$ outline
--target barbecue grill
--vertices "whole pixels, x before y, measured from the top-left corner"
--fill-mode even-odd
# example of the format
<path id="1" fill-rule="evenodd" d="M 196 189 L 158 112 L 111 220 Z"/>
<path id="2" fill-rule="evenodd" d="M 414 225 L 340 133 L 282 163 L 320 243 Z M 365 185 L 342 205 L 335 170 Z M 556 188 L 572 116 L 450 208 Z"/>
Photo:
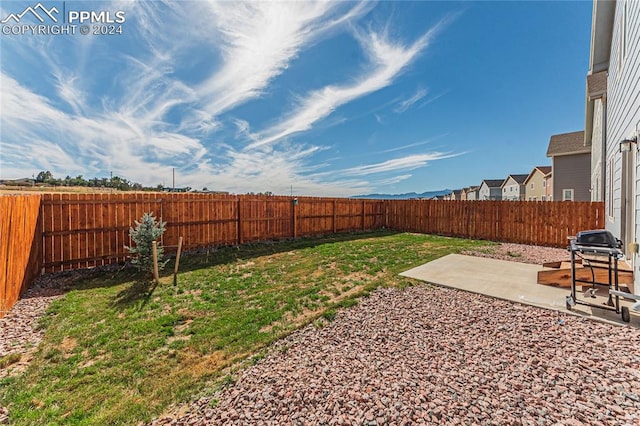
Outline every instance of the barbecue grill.
<path id="1" fill-rule="evenodd" d="M 568 249 L 571 253 L 571 294 L 566 297 L 566 306 L 569 311 L 577 304 L 615 311 L 622 316 L 622 320 L 626 322 L 630 321 L 629 307 L 621 307 L 619 297 L 625 293 L 619 291 L 618 270 L 618 260 L 624 257 L 621 247 L 621 241 L 610 232 L 605 230 L 589 230 L 579 232 L 575 238 L 570 238 Z M 593 298 L 598 287 L 606 287 L 609 291 L 609 296 L 607 302 L 603 304 L 597 304 L 578 299 L 576 295 L 576 283 L 590 284 L 592 287 L 589 291 Z M 576 262 L 581 259 L 583 267 L 591 267 L 592 277 L 590 281 L 577 278 L 576 273 Z M 593 270 L 594 264 L 606 265 L 608 272 L 608 282 L 599 282 L 595 280 L 595 275 Z M 589 258 L 584 256 L 589 254 Z"/>

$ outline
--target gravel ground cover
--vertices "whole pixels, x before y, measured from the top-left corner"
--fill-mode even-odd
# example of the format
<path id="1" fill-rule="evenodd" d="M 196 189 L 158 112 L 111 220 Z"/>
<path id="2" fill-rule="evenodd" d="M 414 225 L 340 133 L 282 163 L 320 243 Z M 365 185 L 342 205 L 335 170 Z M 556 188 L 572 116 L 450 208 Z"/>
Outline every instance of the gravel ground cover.
<path id="1" fill-rule="evenodd" d="M 500 243 L 500 244 L 488 246 L 481 249 L 470 251 L 465 251 L 461 254 L 491 258 L 495 259 L 542 265 L 547 262 L 564 261 L 570 261 L 570 253 L 566 249 L 509 243 Z"/>
<path id="2" fill-rule="evenodd" d="M 10 354 L 20 354 L 20 360 L 9 365 L 5 368 L 0 369 L 0 378 L 23 371 L 26 367 L 31 358 L 31 354 L 35 351 L 43 336 L 43 331 L 37 327 L 40 317 L 45 313 L 52 301 L 60 297 L 68 290 L 70 284 L 76 279 L 87 272 L 78 271 L 50 274 L 39 277 L 21 298 L 4 317 L 0 319 L 0 357 L 6 356 Z"/>
<path id="3" fill-rule="evenodd" d="M 310 325 L 276 344 L 265 358 L 241 373 L 236 382 L 217 394 L 199 399 L 179 415 L 157 419 L 152 425 L 234 424 L 283 425 L 325 424 L 392 425 L 424 424 L 627 425 L 640 424 L 640 330 L 598 323 L 586 319 L 455 290 L 419 285 L 405 289 L 379 289 L 355 307 L 339 312 L 333 321 L 323 326 Z"/>

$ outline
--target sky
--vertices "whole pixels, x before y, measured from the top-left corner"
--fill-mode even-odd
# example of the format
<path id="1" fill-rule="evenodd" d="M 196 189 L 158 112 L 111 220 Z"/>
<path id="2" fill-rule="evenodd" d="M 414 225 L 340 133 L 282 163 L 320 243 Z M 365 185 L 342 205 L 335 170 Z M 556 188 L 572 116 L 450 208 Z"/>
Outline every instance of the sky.
<path id="1" fill-rule="evenodd" d="M 176 186 L 241 193 L 266 191 L 286 195 L 343 196 L 376 193 L 394 194 L 460 188 L 480 184 L 483 179 L 502 179 L 511 174 L 527 174 L 536 166 L 552 164 L 546 153 L 550 135 L 584 129 L 585 81 L 588 69 L 592 3 L 587 1 L 446 1 L 317 2 L 163 1 L 45 1 L 41 2 L 2 1 L 0 9 L 0 89 L 0 179 L 30 177 L 48 169 L 57 178 L 81 175 L 86 178 L 118 176 L 149 186 L 172 186 L 174 170 Z M 24 26 L 40 24 L 54 34 L 34 34 Z M 88 12 L 81 23 L 80 12 Z"/>

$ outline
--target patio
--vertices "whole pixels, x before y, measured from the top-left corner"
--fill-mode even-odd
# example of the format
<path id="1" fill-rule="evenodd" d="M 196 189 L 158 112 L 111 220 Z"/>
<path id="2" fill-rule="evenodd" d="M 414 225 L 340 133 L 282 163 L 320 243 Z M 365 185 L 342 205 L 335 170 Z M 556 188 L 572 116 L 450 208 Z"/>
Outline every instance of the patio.
<path id="1" fill-rule="evenodd" d="M 640 317 L 637 312 L 631 311 L 631 323 L 622 322 L 620 315 L 612 311 L 580 305 L 575 305 L 571 311 L 567 310 L 565 299 L 570 292 L 568 288 L 560 288 L 537 284 L 537 272 L 548 268 L 537 265 L 487 258 L 455 254 L 450 254 L 420 266 L 401 273 L 400 275 L 438 285 L 481 294 L 488 296 L 587 317 L 600 321 L 623 325 L 628 324 L 636 328 L 640 328 Z M 606 303 L 606 297 L 599 296 L 595 299 L 588 298 L 590 303 Z M 633 302 L 620 298 L 621 306 L 631 306 Z"/>

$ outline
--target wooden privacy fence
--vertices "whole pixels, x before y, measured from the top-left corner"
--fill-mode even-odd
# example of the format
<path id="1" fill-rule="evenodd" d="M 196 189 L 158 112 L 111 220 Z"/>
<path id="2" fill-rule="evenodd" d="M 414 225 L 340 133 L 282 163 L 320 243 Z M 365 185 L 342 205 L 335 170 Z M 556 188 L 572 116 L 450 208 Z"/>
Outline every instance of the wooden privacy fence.
<path id="1" fill-rule="evenodd" d="M 0 197 L 0 316 L 11 306 L 34 277 L 40 273 L 82 268 L 120 262 L 129 258 L 125 245 L 130 245 L 129 228 L 146 212 L 150 212 L 167 223 L 162 243 L 171 250 L 182 236 L 184 249 L 306 236 L 386 228 L 394 230 L 435 234 L 496 241 L 563 247 L 567 245 L 567 237 L 585 229 L 604 228 L 604 203 L 572 202 L 452 201 L 432 200 L 373 200 L 330 198 L 168 193 L 121 193 L 117 194 L 50 194 Z"/>
<path id="2" fill-rule="evenodd" d="M 567 237 L 574 236 L 581 230 L 605 228 L 604 203 L 600 202 L 538 202 L 516 201 L 455 201 L 433 200 L 393 200 L 387 202 L 387 226 L 395 230 L 515 243 L 562 247 L 567 247 Z"/>
<path id="3" fill-rule="evenodd" d="M 182 235 L 184 249 L 217 245 L 240 244 L 248 242 L 381 228 L 385 225 L 384 201 L 328 198 L 263 196 L 229 196 L 214 194 L 125 193 L 121 194 L 46 194 L 42 196 L 42 268 L 47 272 L 81 268 L 124 261 L 129 256 L 125 246 L 131 245 L 129 229 L 144 212 L 150 212 L 167 223 L 162 243 L 168 247 L 177 245 L 178 238 Z"/>
<path id="4" fill-rule="evenodd" d="M 4 316 L 30 284 L 41 273 L 41 242 L 39 232 L 39 218 L 40 196 L 12 196 L 0 196 L 0 317 Z"/>

